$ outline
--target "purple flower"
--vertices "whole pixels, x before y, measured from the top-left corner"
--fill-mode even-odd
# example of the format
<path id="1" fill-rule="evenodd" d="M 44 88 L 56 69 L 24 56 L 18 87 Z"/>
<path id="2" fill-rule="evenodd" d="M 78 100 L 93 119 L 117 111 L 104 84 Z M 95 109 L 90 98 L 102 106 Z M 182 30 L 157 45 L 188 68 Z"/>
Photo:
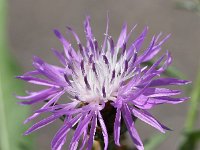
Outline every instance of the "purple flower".
<path id="1" fill-rule="evenodd" d="M 82 45 L 78 36 L 71 27 L 67 27 L 68 31 L 71 32 L 77 42 L 78 50 L 75 50 L 70 43 L 58 30 L 54 30 L 55 34 L 63 45 L 64 51 L 62 52 L 53 49 L 54 54 L 57 56 L 63 66 L 62 67 L 51 65 L 36 57 L 33 58 L 33 65 L 35 70 L 26 73 L 18 78 L 34 84 L 41 85 L 48 88 L 37 92 L 27 92 L 28 96 L 16 96 L 23 100 L 20 104 L 29 105 L 45 102 L 44 105 L 31 116 L 24 121 L 26 123 L 44 113 L 50 114 L 50 116 L 33 125 L 25 134 L 29 134 L 51 123 L 60 118 L 64 118 L 63 125 L 56 134 L 52 141 L 51 146 L 52 150 L 61 150 L 67 138 L 68 132 L 73 128 L 75 132 L 69 146 L 69 150 L 75 150 L 79 147 L 80 150 L 84 149 L 91 150 L 93 143 L 96 134 L 100 132 L 104 141 L 104 150 L 108 149 L 108 140 L 111 133 L 114 135 L 114 140 L 116 145 L 120 146 L 120 131 L 122 122 L 125 124 L 130 135 L 138 150 L 144 150 L 143 144 L 135 128 L 135 124 L 134 117 L 143 121 L 164 133 L 168 128 L 157 121 L 148 111 L 150 109 L 155 106 L 166 103 L 173 104 L 179 104 L 189 98 L 179 98 L 173 96 L 180 94 L 182 91 L 165 88 L 163 86 L 174 85 L 183 85 L 190 82 L 173 78 L 164 78 L 159 76 L 167 69 L 172 60 L 169 52 L 167 52 L 150 66 L 144 66 L 143 64 L 155 57 L 160 50 L 162 45 L 169 37 L 168 36 L 160 40 L 161 34 L 153 36 L 149 45 L 144 51 L 140 51 L 147 34 L 148 28 L 147 26 L 140 35 L 134 40 L 130 46 L 127 46 L 128 39 L 136 26 L 133 27 L 129 33 L 127 33 L 127 24 L 123 25 L 122 30 L 116 43 L 108 33 L 108 28 L 109 20 L 108 18 L 104 42 L 100 46 L 92 32 L 90 24 L 90 18 L 86 17 L 84 27 L 87 41 L 86 46 Z M 109 122 L 111 121 L 112 123 L 111 128 Z M 114 119 L 110 116 L 114 114 Z M 66 96 L 69 101 L 66 102 Z M 63 99 L 60 99 L 62 95 Z"/>

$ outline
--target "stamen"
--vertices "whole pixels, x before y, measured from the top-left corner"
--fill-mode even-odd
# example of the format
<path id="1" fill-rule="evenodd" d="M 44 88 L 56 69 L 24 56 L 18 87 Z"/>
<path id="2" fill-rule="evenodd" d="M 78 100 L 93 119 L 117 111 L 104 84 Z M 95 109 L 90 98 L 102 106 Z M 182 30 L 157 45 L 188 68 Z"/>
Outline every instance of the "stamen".
<path id="1" fill-rule="evenodd" d="M 79 97 L 76 95 L 73 97 L 77 100 L 79 100 Z"/>
<path id="2" fill-rule="evenodd" d="M 79 50 L 82 56 L 84 56 L 83 48 L 80 42 L 79 44 L 78 42 Z"/>
<path id="3" fill-rule="evenodd" d="M 94 49 L 93 42 L 89 39 L 88 38 L 89 44 L 89 45 L 93 53 L 94 53 Z"/>
<path id="4" fill-rule="evenodd" d="M 111 82 L 112 82 L 115 77 L 115 70 L 112 71 L 112 75 Z"/>
<path id="5" fill-rule="evenodd" d="M 107 64 L 108 66 L 109 63 L 107 58 L 104 54 L 103 57 L 105 64 Z"/>
<path id="6" fill-rule="evenodd" d="M 71 47 L 70 49 L 69 47 L 68 53 L 71 58 L 73 58 L 72 51 Z"/>
<path id="7" fill-rule="evenodd" d="M 126 50 L 126 43 L 123 43 L 122 50 L 122 54 L 123 56 Z"/>
<path id="8" fill-rule="evenodd" d="M 71 87 L 71 83 L 70 80 L 69 80 L 67 75 L 65 73 L 64 75 L 65 80 Z"/>
<path id="9" fill-rule="evenodd" d="M 92 63 L 93 61 L 93 55 L 92 53 L 89 57 L 89 63 Z"/>
<path id="10" fill-rule="evenodd" d="M 110 47 L 110 51 L 113 56 L 114 53 L 114 42 L 111 36 L 109 39 Z"/>
<path id="11" fill-rule="evenodd" d="M 120 76 L 121 74 L 121 70 L 119 71 L 117 76 Z"/>
<path id="12" fill-rule="evenodd" d="M 91 88 L 87 79 L 87 76 L 84 76 L 84 81 L 87 88 L 87 89 L 91 89 Z"/>
<path id="13" fill-rule="evenodd" d="M 128 70 L 128 61 L 126 59 L 125 61 L 124 64 L 125 62 L 124 73 Z"/>
<path id="14" fill-rule="evenodd" d="M 132 70 L 133 67 L 134 69 L 134 65 L 137 59 L 137 51 L 134 51 L 134 56 L 130 59 L 133 59 L 130 61 L 132 61 L 130 65 L 131 66 L 128 70 L 130 70 L 128 71 L 129 73 L 131 69 Z"/>
<path id="15" fill-rule="evenodd" d="M 134 64 L 137 58 L 137 51 L 135 51 L 134 54 L 133 60 L 133 64 Z"/>
<path id="16" fill-rule="evenodd" d="M 77 76 L 77 74 L 74 70 L 74 68 L 72 64 L 72 63 L 69 62 L 67 67 L 71 70 L 73 74 Z"/>
<path id="17" fill-rule="evenodd" d="M 92 64 L 92 69 L 96 76 L 97 78 L 96 66 L 95 68 L 95 63 Z"/>
<path id="18" fill-rule="evenodd" d="M 94 40 L 95 51 L 96 50 L 98 50 L 98 44 L 97 40 Z"/>
<path id="19" fill-rule="evenodd" d="M 82 59 L 81 64 L 81 68 L 83 76 L 85 73 L 84 65 L 84 61 Z"/>
<path id="20" fill-rule="evenodd" d="M 103 96 L 105 99 L 106 95 L 105 86 L 103 85 L 102 90 Z"/>

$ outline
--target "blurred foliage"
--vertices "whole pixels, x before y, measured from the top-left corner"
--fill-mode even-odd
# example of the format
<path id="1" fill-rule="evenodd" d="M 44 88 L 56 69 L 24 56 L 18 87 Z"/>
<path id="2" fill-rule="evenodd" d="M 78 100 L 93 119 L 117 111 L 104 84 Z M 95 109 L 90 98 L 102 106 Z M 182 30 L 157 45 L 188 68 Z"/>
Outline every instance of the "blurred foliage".
<path id="1" fill-rule="evenodd" d="M 19 68 L 14 61 L 10 56 L 8 50 L 6 32 L 6 13 L 7 11 L 6 0 L 0 0 L 0 150 L 31 150 L 32 148 L 31 139 L 33 138 L 29 137 L 25 137 L 24 138 L 23 133 L 26 129 L 24 125 L 21 124 L 23 124 L 23 120 L 27 117 L 28 111 L 29 113 L 28 107 L 22 107 L 17 104 L 17 101 L 15 97 L 14 99 L 13 93 L 17 92 L 19 94 L 22 89 L 22 85 L 15 80 L 14 77 L 17 73 L 18 70 L 19 72 Z"/>
<path id="2" fill-rule="evenodd" d="M 167 138 L 167 134 L 159 134 L 152 136 L 149 140 L 148 138 L 148 142 L 147 140 L 144 145 L 145 149 L 146 150 L 154 150 L 163 142 L 165 142 L 163 141 Z"/>
<path id="3" fill-rule="evenodd" d="M 200 142 L 200 129 L 195 129 L 195 126 L 198 115 L 198 111 L 200 110 L 200 69 L 195 82 L 194 82 L 195 84 L 191 93 L 191 97 L 190 104 L 188 112 L 188 115 L 186 120 L 185 127 L 183 131 L 183 136 L 184 136 L 182 144 L 180 146 L 179 150 L 188 150 L 188 149 L 192 150 L 196 150 L 197 148 L 197 143 Z"/>
<path id="4" fill-rule="evenodd" d="M 200 108 L 199 109 L 200 105 L 200 71 L 199 69 L 199 73 L 198 73 L 196 81 L 194 83 L 193 89 L 191 93 L 191 97 L 190 104 L 188 112 L 188 114 L 185 125 L 185 131 L 187 131 L 188 132 L 193 130 L 197 119 L 198 111 Z"/>
<path id="5" fill-rule="evenodd" d="M 179 150 L 197 150 L 197 145 L 200 140 L 200 130 L 196 130 L 191 132 L 185 133 L 184 137 L 185 135 L 185 139 L 184 141 L 180 146 Z"/>
<path id="6" fill-rule="evenodd" d="M 200 14 L 200 0 L 187 0 L 183 1 L 177 2 L 176 6 L 178 9 L 182 9 L 191 11 L 196 12 Z"/>

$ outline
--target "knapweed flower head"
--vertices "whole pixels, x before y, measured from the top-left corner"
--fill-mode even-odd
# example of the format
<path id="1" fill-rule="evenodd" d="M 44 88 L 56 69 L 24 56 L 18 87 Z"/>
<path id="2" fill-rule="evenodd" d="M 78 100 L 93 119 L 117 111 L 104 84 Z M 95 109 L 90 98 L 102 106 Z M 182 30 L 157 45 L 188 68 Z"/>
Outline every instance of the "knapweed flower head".
<path id="1" fill-rule="evenodd" d="M 104 39 L 102 43 L 97 42 L 93 34 L 90 24 L 90 18 L 86 17 L 84 24 L 84 28 L 86 37 L 86 47 L 82 44 L 78 36 L 72 28 L 67 27 L 67 29 L 74 37 L 77 42 L 78 48 L 74 49 L 72 45 L 58 30 L 54 30 L 55 34 L 63 45 L 64 51 L 58 51 L 53 48 L 53 51 L 60 61 L 62 65 L 62 67 L 49 64 L 38 57 L 33 57 L 33 65 L 35 70 L 26 73 L 18 78 L 34 84 L 45 86 L 45 89 L 37 92 L 28 92 L 28 96 L 16 96 L 23 100 L 20 104 L 29 105 L 37 103 L 43 103 L 45 104 L 24 122 L 26 123 L 44 113 L 50 114 L 50 116 L 33 125 L 25 134 L 26 135 L 31 133 L 63 117 L 63 125 L 56 134 L 53 139 L 51 145 L 52 150 L 61 150 L 67 139 L 67 135 L 71 128 L 75 130 L 74 134 L 69 145 L 69 150 L 83 149 L 92 150 L 93 142 L 97 135 L 101 135 L 104 142 L 104 150 L 107 150 L 110 138 L 113 137 L 116 145 L 120 146 L 121 124 L 125 124 L 128 131 L 137 149 L 142 150 L 144 149 L 142 142 L 135 127 L 135 119 L 137 118 L 152 126 L 160 131 L 164 133 L 168 128 L 163 125 L 154 118 L 148 111 L 155 106 L 166 103 L 171 104 L 179 104 L 189 98 L 179 98 L 174 96 L 180 94 L 181 90 L 173 90 L 163 86 L 176 85 L 183 85 L 190 82 L 173 78 L 165 78 L 160 76 L 167 68 L 171 63 L 172 59 L 168 51 L 150 66 L 144 64 L 152 59 L 161 51 L 161 47 L 169 36 L 161 39 L 161 33 L 152 37 L 150 44 L 146 49 L 141 50 L 142 45 L 147 35 L 148 27 L 144 28 L 141 34 L 128 46 L 127 42 L 131 34 L 134 30 L 136 25 L 127 34 L 127 23 L 124 24 L 118 39 L 116 43 L 108 33 L 109 18 L 107 21 L 107 25 Z M 62 99 L 69 99 L 67 101 Z"/>

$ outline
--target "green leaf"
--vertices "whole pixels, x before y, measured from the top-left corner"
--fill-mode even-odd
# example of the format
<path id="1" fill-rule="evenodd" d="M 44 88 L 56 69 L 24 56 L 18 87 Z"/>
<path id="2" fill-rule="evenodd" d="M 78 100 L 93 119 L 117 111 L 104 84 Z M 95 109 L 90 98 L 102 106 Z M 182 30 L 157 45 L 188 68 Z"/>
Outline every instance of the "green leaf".
<path id="1" fill-rule="evenodd" d="M 24 138 L 23 133 L 26 129 L 26 128 L 23 124 L 23 120 L 27 117 L 28 113 L 29 112 L 28 107 L 24 107 L 20 106 L 17 104 L 17 100 L 14 96 L 14 92 L 19 94 L 22 89 L 22 85 L 18 83 L 18 82 L 14 77 L 15 75 L 19 73 L 16 72 L 19 68 L 13 60 L 9 55 L 7 43 L 6 31 L 6 4 L 7 0 L 0 0 L 0 149 L 3 150 L 31 150 L 32 148 L 31 137 L 25 137 Z"/>
<path id="2" fill-rule="evenodd" d="M 144 146 L 145 148 L 145 150 L 154 150 L 167 138 L 167 134 L 157 134 L 159 135 L 155 135 L 145 142 Z"/>

